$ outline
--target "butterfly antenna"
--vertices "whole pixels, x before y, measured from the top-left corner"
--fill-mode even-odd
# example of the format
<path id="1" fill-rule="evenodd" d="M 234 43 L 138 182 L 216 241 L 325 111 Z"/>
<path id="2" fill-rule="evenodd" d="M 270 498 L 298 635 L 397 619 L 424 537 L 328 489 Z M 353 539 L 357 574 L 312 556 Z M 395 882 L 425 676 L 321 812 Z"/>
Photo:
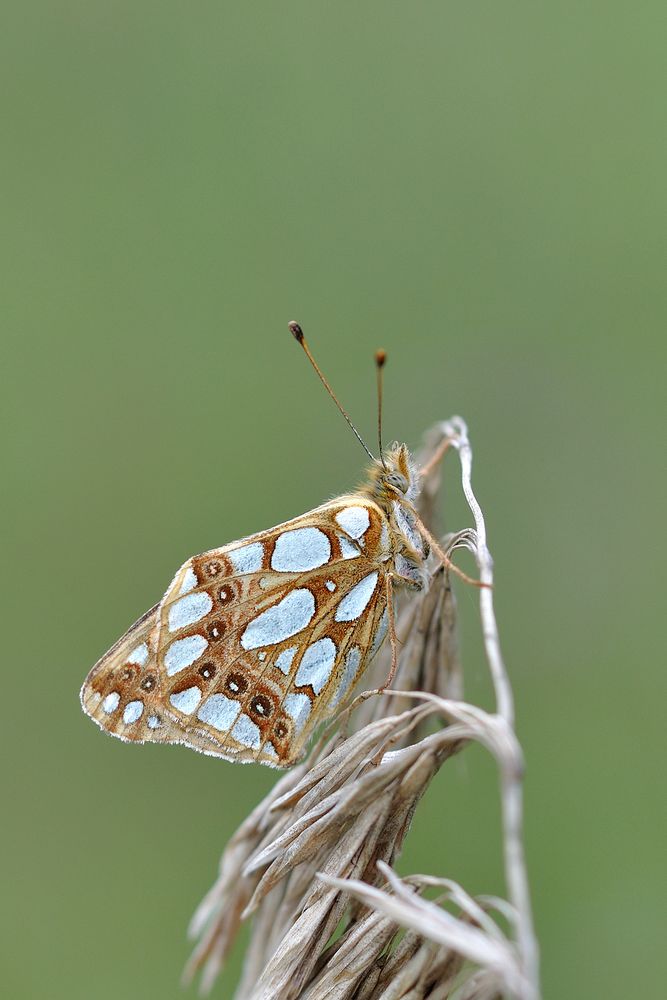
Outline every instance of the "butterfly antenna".
<path id="1" fill-rule="evenodd" d="M 302 329 L 298 323 L 293 321 L 288 324 L 290 330 L 297 341 L 303 349 L 310 362 L 324 386 L 355 435 L 366 453 L 372 461 L 376 460 L 368 448 L 345 410 L 333 391 L 327 380 L 317 364 L 309 348 L 304 336 Z"/>
<path id="2" fill-rule="evenodd" d="M 385 470 L 387 469 L 384 459 L 384 452 L 382 442 L 382 411 L 383 389 L 383 370 L 386 360 L 386 353 L 383 349 L 376 350 L 375 360 L 377 375 L 378 433 L 378 443 L 380 459 Z"/>

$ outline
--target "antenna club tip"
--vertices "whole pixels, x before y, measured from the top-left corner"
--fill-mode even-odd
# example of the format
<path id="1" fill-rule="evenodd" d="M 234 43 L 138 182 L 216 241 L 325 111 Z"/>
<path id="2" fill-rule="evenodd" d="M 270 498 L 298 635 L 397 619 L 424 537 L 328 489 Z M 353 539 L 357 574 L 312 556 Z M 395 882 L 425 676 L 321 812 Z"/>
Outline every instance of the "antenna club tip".
<path id="1" fill-rule="evenodd" d="M 303 343 L 304 335 L 301 327 L 296 321 L 292 321 L 288 323 L 289 329 L 295 338 L 299 343 Z"/>
<path id="2" fill-rule="evenodd" d="M 375 361 L 378 368 L 382 368 L 386 361 L 387 356 L 386 351 L 382 349 L 378 349 L 375 354 Z"/>

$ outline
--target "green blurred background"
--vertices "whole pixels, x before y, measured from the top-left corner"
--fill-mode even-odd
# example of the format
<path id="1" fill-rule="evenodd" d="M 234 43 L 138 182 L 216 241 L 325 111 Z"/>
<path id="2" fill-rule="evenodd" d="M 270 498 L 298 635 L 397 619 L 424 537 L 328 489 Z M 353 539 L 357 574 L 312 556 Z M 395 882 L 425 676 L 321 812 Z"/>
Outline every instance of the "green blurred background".
<path id="1" fill-rule="evenodd" d="M 373 3 L 76 2 L 3 4 L 0 67 L 2 114 L 2 317 L 5 653 L 3 657 L 2 993 L 11 998 L 178 998 L 188 916 L 213 878 L 223 844 L 276 778 L 267 768 L 240 768 L 177 748 L 129 747 L 104 737 L 79 711 L 78 688 L 90 665 L 161 592 L 186 556 L 296 515 L 358 481 L 364 457 L 287 333 L 287 320 L 301 321 L 322 365 L 367 438 L 374 437 L 373 350 L 387 348 L 386 435 L 416 445 L 429 424 L 458 411 L 470 422 L 477 488 L 486 510 L 497 569 L 497 604 L 527 760 L 527 846 L 547 997 L 655 995 L 665 831 L 656 801 L 662 792 L 665 671 L 658 647 L 656 520 L 664 459 L 655 439 L 665 353 L 664 6 L 657 3 Z M 474 892 L 502 892 L 495 774 L 483 753 L 470 752 L 445 768 L 419 810 L 399 868 L 456 877 Z M 475 595 L 462 590 L 468 693 L 491 702 L 476 634 Z M 237 953 L 216 994 L 230 997 L 241 957 Z M 451 485 L 451 527 L 468 521 Z"/>

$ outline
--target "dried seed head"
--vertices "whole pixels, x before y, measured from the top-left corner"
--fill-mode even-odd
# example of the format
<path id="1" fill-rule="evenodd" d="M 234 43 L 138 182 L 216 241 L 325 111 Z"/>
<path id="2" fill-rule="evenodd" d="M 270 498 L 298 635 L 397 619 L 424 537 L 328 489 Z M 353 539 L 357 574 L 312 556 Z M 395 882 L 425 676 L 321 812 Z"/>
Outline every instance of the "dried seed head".
<path id="1" fill-rule="evenodd" d="M 399 661 L 392 692 L 361 701 L 354 711 L 346 710 L 312 750 L 309 759 L 286 774 L 234 835 L 222 856 L 219 877 L 193 917 L 191 933 L 198 941 L 185 974 L 201 971 L 202 989 L 210 988 L 223 965 L 242 922 L 252 915 L 253 925 L 235 1000 L 353 1000 L 448 1000 L 490 1000 L 508 992 L 520 1000 L 538 1000 L 534 941 L 522 866 L 520 815 L 521 752 L 512 728 L 511 697 L 497 641 L 491 590 L 480 591 L 486 650 L 498 696 L 499 712 L 489 713 L 463 702 L 455 600 L 446 572 L 434 571 L 428 587 L 410 603 L 398 600 Z M 514 905 L 487 897 L 473 898 L 452 881 L 422 875 L 400 880 L 391 867 L 402 846 L 419 799 L 442 764 L 472 740 L 482 743 L 499 762 L 505 794 L 513 795 L 515 825 L 504 827 L 512 863 L 507 872 Z M 464 422 L 457 417 L 433 431 L 421 458 L 425 473 L 418 510 L 428 528 L 435 533 L 440 458 L 450 446 L 461 457 L 463 489 L 475 519 L 475 527 L 446 537 L 443 546 L 448 553 L 460 545 L 470 548 L 478 559 L 482 580 L 492 580 L 483 519 L 470 484 L 470 451 Z M 385 644 L 369 673 L 369 686 L 381 684 L 388 673 L 390 650 Z M 508 938 L 492 915 L 499 911 L 517 938 Z M 423 894 L 435 888 L 441 895 L 437 901 L 426 900 Z M 296 339 L 304 341 L 298 324 L 289 324 Z"/>

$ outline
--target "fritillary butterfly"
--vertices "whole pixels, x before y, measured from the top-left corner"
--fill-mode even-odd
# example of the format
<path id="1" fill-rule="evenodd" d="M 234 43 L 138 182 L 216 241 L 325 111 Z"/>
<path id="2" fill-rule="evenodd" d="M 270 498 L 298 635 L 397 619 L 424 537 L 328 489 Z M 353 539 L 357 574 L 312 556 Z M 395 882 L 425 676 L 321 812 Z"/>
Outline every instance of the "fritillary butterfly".
<path id="1" fill-rule="evenodd" d="M 432 545 L 442 563 L 452 564 L 425 529 L 415 508 L 420 476 L 405 445 L 395 445 L 375 459 L 360 490 L 344 495 L 276 527 L 188 559 L 178 571 L 159 604 L 143 615 L 91 670 L 81 689 L 81 707 L 104 730 L 123 741 L 176 743 L 227 760 L 288 767 L 300 758 L 317 725 L 334 713 L 348 698 L 389 631 L 394 665 L 396 642 L 393 626 L 393 593 L 396 586 L 420 590 L 427 583 L 427 556 Z M 299 325 L 289 324 L 327 388 L 352 427 L 310 353 Z M 382 352 L 377 352 L 378 371 L 385 360 Z"/>

